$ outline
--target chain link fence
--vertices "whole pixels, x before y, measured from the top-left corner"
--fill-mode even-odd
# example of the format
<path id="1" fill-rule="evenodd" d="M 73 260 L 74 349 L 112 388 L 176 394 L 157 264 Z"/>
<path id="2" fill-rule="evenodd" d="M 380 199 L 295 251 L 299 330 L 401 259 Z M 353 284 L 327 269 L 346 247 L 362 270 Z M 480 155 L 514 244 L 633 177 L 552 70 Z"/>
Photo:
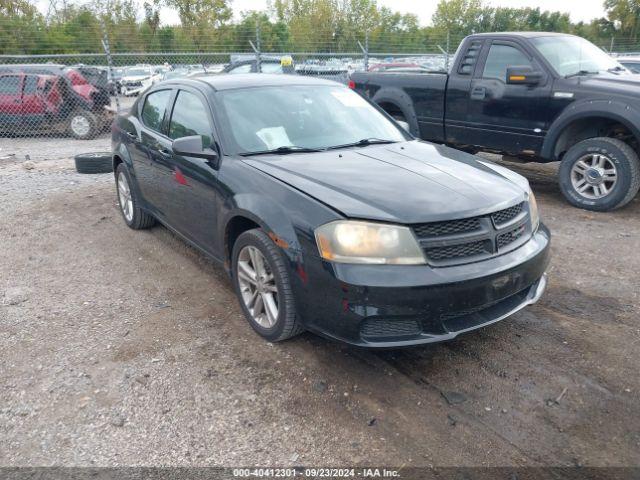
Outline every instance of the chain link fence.
<path id="1" fill-rule="evenodd" d="M 234 44 L 222 47 L 214 44 L 200 45 L 197 51 L 147 52 L 126 51 L 120 38 L 112 52 L 105 29 L 100 36 L 101 51 L 86 53 L 23 55 L 0 55 L 0 137 L 5 148 L 0 147 L 0 158 L 18 142 L 23 144 L 31 139 L 52 139 L 51 148 L 55 149 L 64 139 L 83 141 L 96 138 L 102 150 L 109 150 L 109 127 L 115 114 L 130 107 L 139 94 L 151 86 L 168 79 L 211 74 L 229 75 L 252 72 L 275 73 L 320 77 L 346 84 L 354 71 L 417 72 L 447 72 L 452 56 L 462 39 L 445 34 L 421 40 L 396 36 L 353 36 L 352 41 L 338 45 L 316 39 L 299 45 L 302 51 L 288 51 L 262 38 L 260 30 L 256 29 Z M 618 42 L 619 54 L 632 50 L 633 45 Z M 617 46 L 613 41 L 603 49 Z"/>

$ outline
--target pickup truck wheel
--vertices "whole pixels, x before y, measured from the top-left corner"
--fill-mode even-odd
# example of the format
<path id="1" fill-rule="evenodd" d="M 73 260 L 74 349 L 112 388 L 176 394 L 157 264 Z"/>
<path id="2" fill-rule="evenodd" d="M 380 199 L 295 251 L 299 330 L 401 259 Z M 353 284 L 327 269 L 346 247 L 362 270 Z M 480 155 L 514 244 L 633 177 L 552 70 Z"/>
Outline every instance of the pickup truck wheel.
<path id="1" fill-rule="evenodd" d="M 297 319 L 294 299 L 288 270 L 282 253 L 272 240 L 260 228 L 243 232 L 234 243 L 232 257 L 233 283 L 244 314 L 252 328 L 265 339 L 272 342 L 282 341 L 299 334 L 304 330 Z"/>
<path id="2" fill-rule="evenodd" d="M 640 162 L 636 153 L 629 145 L 620 140 L 606 137 L 598 137 L 585 140 L 571 147 L 562 160 L 559 172 L 559 183 L 562 193 L 571 204 L 577 207 L 594 211 L 609 211 L 623 206 L 633 199 L 640 188 Z"/>
<path id="3" fill-rule="evenodd" d="M 68 130 L 71 136 L 77 139 L 81 139 L 81 140 L 94 138 L 98 131 L 98 124 L 96 116 L 91 112 L 84 110 L 75 110 L 68 116 Z"/>

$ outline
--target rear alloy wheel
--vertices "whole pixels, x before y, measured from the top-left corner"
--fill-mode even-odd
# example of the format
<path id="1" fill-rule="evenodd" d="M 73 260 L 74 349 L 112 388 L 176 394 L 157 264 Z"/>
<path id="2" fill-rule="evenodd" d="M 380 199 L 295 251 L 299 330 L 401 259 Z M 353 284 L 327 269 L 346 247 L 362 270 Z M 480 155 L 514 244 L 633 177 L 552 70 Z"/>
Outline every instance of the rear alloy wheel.
<path id="1" fill-rule="evenodd" d="M 304 328 L 298 323 L 288 269 L 283 255 L 278 246 L 259 228 L 242 233 L 234 243 L 232 258 L 232 270 L 235 289 L 245 316 L 252 328 L 265 339 L 274 342 L 285 340 L 302 332 Z"/>
<path id="2" fill-rule="evenodd" d="M 116 188 L 119 208 L 126 223 L 129 227 L 136 230 L 149 228 L 155 224 L 155 218 L 151 215 L 140 208 L 135 192 L 132 187 L 131 177 L 127 169 L 123 163 L 119 163 L 116 172 Z"/>
<path id="3" fill-rule="evenodd" d="M 581 141 L 569 149 L 562 160 L 559 171 L 559 183 L 562 193 L 571 204 L 580 208 L 595 211 L 607 211 L 622 207 L 634 198 L 640 188 L 640 164 L 637 153 L 626 143 L 618 139 L 603 137 L 599 137 Z"/>
<path id="4" fill-rule="evenodd" d="M 77 139 L 85 140 L 86 139 L 90 139 L 96 136 L 97 132 L 97 120 L 95 115 L 91 112 L 84 110 L 77 110 L 72 112 L 68 120 L 68 128 L 70 135 Z"/>

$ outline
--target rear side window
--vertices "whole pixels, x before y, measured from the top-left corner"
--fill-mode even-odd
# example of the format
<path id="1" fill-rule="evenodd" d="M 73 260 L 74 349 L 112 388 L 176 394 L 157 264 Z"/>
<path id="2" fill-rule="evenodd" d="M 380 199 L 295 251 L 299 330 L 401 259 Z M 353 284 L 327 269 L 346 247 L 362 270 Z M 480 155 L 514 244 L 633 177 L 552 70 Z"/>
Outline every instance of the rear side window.
<path id="1" fill-rule="evenodd" d="M 148 127 L 159 132 L 161 130 L 161 126 L 169 99 L 171 95 L 171 90 L 161 90 L 147 95 L 142 111 L 142 122 Z"/>
<path id="2" fill-rule="evenodd" d="M 458 67 L 458 73 L 462 75 L 470 75 L 472 74 L 479 55 L 481 49 L 482 43 L 481 41 L 472 41 L 463 56 Z"/>
<path id="3" fill-rule="evenodd" d="M 531 63 L 526 55 L 520 50 L 512 46 L 496 44 L 493 44 L 490 48 L 486 61 L 483 73 L 483 78 L 493 78 L 506 81 L 506 73 L 508 67 L 517 66 L 531 66 Z"/>
<path id="4" fill-rule="evenodd" d="M 33 75 L 29 75 L 25 77 L 24 94 L 34 94 L 37 92 L 38 78 L 37 76 Z"/>
<path id="5" fill-rule="evenodd" d="M 203 146 L 208 147 L 211 143 L 211 137 L 212 131 L 205 106 L 199 97 L 187 91 L 180 91 L 175 102 L 169 127 L 169 137 L 175 139 L 188 136 L 199 135 L 203 136 Z"/>
<path id="6" fill-rule="evenodd" d="M 20 95 L 20 77 L 15 75 L 11 76 L 0 76 L 0 94 L 13 94 Z"/>

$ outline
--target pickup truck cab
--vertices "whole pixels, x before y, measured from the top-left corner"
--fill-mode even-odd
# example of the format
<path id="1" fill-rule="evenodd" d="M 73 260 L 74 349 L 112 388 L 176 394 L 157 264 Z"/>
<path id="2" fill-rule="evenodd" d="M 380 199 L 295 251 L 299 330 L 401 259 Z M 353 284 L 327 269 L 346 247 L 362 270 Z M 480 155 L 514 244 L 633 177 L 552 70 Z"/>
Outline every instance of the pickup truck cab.
<path id="1" fill-rule="evenodd" d="M 475 34 L 465 38 L 458 50 L 448 73 L 382 73 L 360 72 L 352 74 L 350 86 L 379 105 L 395 119 L 406 123 L 413 134 L 427 140 L 443 143 L 474 153 L 481 150 L 510 155 L 529 161 L 547 162 L 560 161 L 559 181 L 562 192 L 570 203 L 581 208 L 604 211 L 622 207 L 635 196 L 640 186 L 640 167 L 637 153 L 640 136 L 640 79 L 600 49 L 586 40 L 572 35 L 536 32 Z"/>

